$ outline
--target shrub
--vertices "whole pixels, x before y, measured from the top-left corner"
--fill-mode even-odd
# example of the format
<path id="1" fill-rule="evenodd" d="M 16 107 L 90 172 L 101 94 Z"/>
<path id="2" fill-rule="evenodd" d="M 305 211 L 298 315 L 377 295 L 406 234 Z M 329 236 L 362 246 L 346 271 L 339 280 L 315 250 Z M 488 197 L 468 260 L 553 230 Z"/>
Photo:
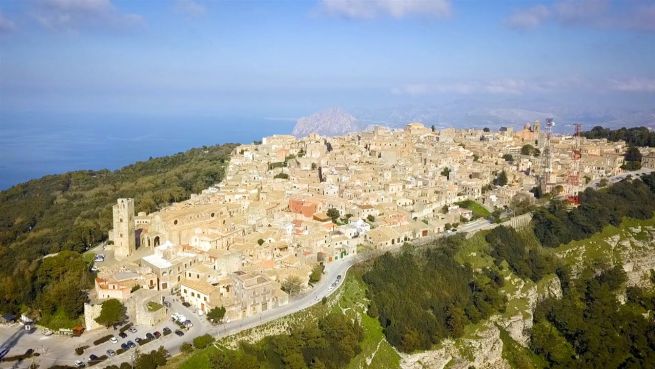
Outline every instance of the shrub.
<path id="1" fill-rule="evenodd" d="M 114 336 L 110 334 L 102 337 L 98 339 L 93 342 L 93 345 L 96 346 L 106 342 L 112 338 Z"/>
<path id="2" fill-rule="evenodd" d="M 182 344 L 180 348 L 181 352 L 186 353 L 188 353 L 187 354 L 192 352 L 194 348 L 193 349 L 193 345 L 187 342 L 186 342 Z"/>
<path id="3" fill-rule="evenodd" d="M 77 355 L 82 355 L 87 348 L 89 348 L 89 346 L 87 345 L 83 345 L 85 346 L 82 346 L 75 348 L 75 351 Z"/>
<path id="4" fill-rule="evenodd" d="M 212 344 L 214 341 L 214 337 L 208 334 L 207 334 L 200 336 L 193 339 L 193 346 L 198 349 L 203 349 L 207 347 Z"/>
<path id="5" fill-rule="evenodd" d="M 133 326 L 133 323 L 129 323 L 119 329 L 120 332 L 122 333 L 126 331 Z"/>

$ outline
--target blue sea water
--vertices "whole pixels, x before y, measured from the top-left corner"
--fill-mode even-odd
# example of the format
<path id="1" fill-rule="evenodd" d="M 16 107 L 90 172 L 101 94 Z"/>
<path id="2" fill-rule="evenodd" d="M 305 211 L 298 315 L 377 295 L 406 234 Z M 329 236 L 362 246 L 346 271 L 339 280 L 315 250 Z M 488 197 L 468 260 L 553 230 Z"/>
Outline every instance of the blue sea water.
<path id="1" fill-rule="evenodd" d="M 191 117 L 165 117 L 125 115 L 59 114 L 42 115 L 28 114 L 4 114 L 0 115 L 0 189 L 5 189 L 22 182 L 47 175 L 82 169 L 116 169 L 140 160 L 177 153 L 195 147 L 226 143 L 249 143 L 269 135 L 290 133 L 295 122 L 291 119 L 275 119 L 259 117 Z"/>

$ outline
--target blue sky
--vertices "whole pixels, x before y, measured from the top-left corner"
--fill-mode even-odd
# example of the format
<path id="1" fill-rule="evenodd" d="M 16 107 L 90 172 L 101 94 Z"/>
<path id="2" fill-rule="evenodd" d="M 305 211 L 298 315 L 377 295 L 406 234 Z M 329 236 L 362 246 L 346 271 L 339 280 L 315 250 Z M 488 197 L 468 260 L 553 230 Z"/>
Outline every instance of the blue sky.
<path id="1" fill-rule="evenodd" d="M 655 1 L 639 0 L 476 1 L 422 0 L 209 1 L 191 0 L 167 1 L 147 0 L 0 0 L 0 116 L 20 112 L 106 115 L 112 113 L 182 116 L 200 116 L 252 114 L 274 117 L 295 117 L 334 105 L 360 112 L 402 110 L 405 105 L 444 113 L 445 120 L 457 120 L 453 110 L 473 110 L 484 106 L 484 115 L 499 109 L 566 115 L 594 119 L 630 117 L 632 123 L 655 123 Z"/>

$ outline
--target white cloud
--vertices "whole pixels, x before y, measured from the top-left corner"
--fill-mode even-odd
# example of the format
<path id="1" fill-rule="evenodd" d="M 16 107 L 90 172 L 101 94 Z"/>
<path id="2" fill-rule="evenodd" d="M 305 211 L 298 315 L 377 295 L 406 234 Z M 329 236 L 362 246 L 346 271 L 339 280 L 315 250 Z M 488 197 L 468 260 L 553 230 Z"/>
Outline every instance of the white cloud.
<path id="1" fill-rule="evenodd" d="M 370 19 L 372 18 L 388 16 L 395 18 L 401 18 L 411 16 L 440 17 L 448 17 L 451 13 L 451 0 L 321 0 L 321 7 L 324 12 L 330 15 L 342 16 L 348 18 Z"/>
<path id="2" fill-rule="evenodd" d="M 408 84 L 391 89 L 392 94 L 401 95 L 417 96 L 435 94 L 448 93 L 464 95 L 475 94 L 513 94 L 511 95 L 521 94 L 528 90 L 536 90 L 540 88 L 534 85 L 530 85 L 523 80 L 511 79 L 501 79 L 503 80 L 480 81 L 465 81 L 445 83 L 438 83 L 432 84 L 422 83 Z"/>
<path id="3" fill-rule="evenodd" d="M 194 17 L 202 16 L 206 14 L 206 10 L 205 6 L 198 2 L 193 0 L 177 0 L 175 4 L 175 9 L 179 12 L 186 15 Z"/>
<path id="4" fill-rule="evenodd" d="M 507 25 L 513 28 L 526 29 L 531 29 L 541 25 L 550 16 L 551 12 L 548 7 L 541 5 L 537 5 L 532 7 L 515 11 L 506 21 Z"/>
<path id="5" fill-rule="evenodd" d="M 633 92 L 655 92 L 655 79 L 641 78 L 629 78 L 631 79 L 619 80 L 612 80 L 611 83 L 613 89 L 618 91 Z"/>
<path id="6" fill-rule="evenodd" d="M 122 12 L 114 6 L 111 0 L 39 0 L 32 14 L 36 20 L 44 26 L 51 29 L 62 30 L 76 29 L 82 27 L 113 26 L 118 27 L 131 26 L 142 23 L 143 18 L 139 15 Z"/>
<path id="7" fill-rule="evenodd" d="M 1 11 L 0 14 L 0 34 L 2 33 L 6 33 L 14 30 L 15 28 L 15 23 L 4 15 Z"/>
<path id="8" fill-rule="evenodd" d="M 516 10 L 505 20 L 505 24 L 513 28 L 524 29 L 532 29 L 549 22 L 572 26 L 587 26 L 603 28 L 613 28 L 646 31 L 655 31 L 655 6 L 651 0 L 634 0 L 630 1 L 616 0 L 560 0 L 550 5 L 541 4 Z"/>

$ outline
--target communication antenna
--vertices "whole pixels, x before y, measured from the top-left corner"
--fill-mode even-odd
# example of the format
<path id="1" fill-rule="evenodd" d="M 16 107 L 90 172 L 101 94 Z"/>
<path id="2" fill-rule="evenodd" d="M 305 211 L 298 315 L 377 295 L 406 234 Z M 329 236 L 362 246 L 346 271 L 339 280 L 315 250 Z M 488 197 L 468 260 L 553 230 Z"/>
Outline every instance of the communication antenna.
<path id="1" fill-rule="evenodd" d="M 580 177 L 580 173 L 579 169 L 581 156 L 582 156 L 581 151 L 580 139 L 581 135 L 581 124 L 576 122 L 573 126 L 575 127 L 574 134 L 574 144 L 571 153 L 572 165 L 568 177 L 568 183 L 570 187 L 568 199 L 569 202 L 578 205 L 579 203 Z"/>
<path id="2" fill-rule="evenodd" d="M 542 162 L 541 168 L 542 172 L 540 178 L 540 187 L 543 193 L 549 192 L 552 184 L 552 180 L 551 176 L 552 172 L 552 156 L 550 144 L 552 129 L 555 125 L 553 118 L 547 118 L 545 121 L 545 137 L 543 145 Z"/>

